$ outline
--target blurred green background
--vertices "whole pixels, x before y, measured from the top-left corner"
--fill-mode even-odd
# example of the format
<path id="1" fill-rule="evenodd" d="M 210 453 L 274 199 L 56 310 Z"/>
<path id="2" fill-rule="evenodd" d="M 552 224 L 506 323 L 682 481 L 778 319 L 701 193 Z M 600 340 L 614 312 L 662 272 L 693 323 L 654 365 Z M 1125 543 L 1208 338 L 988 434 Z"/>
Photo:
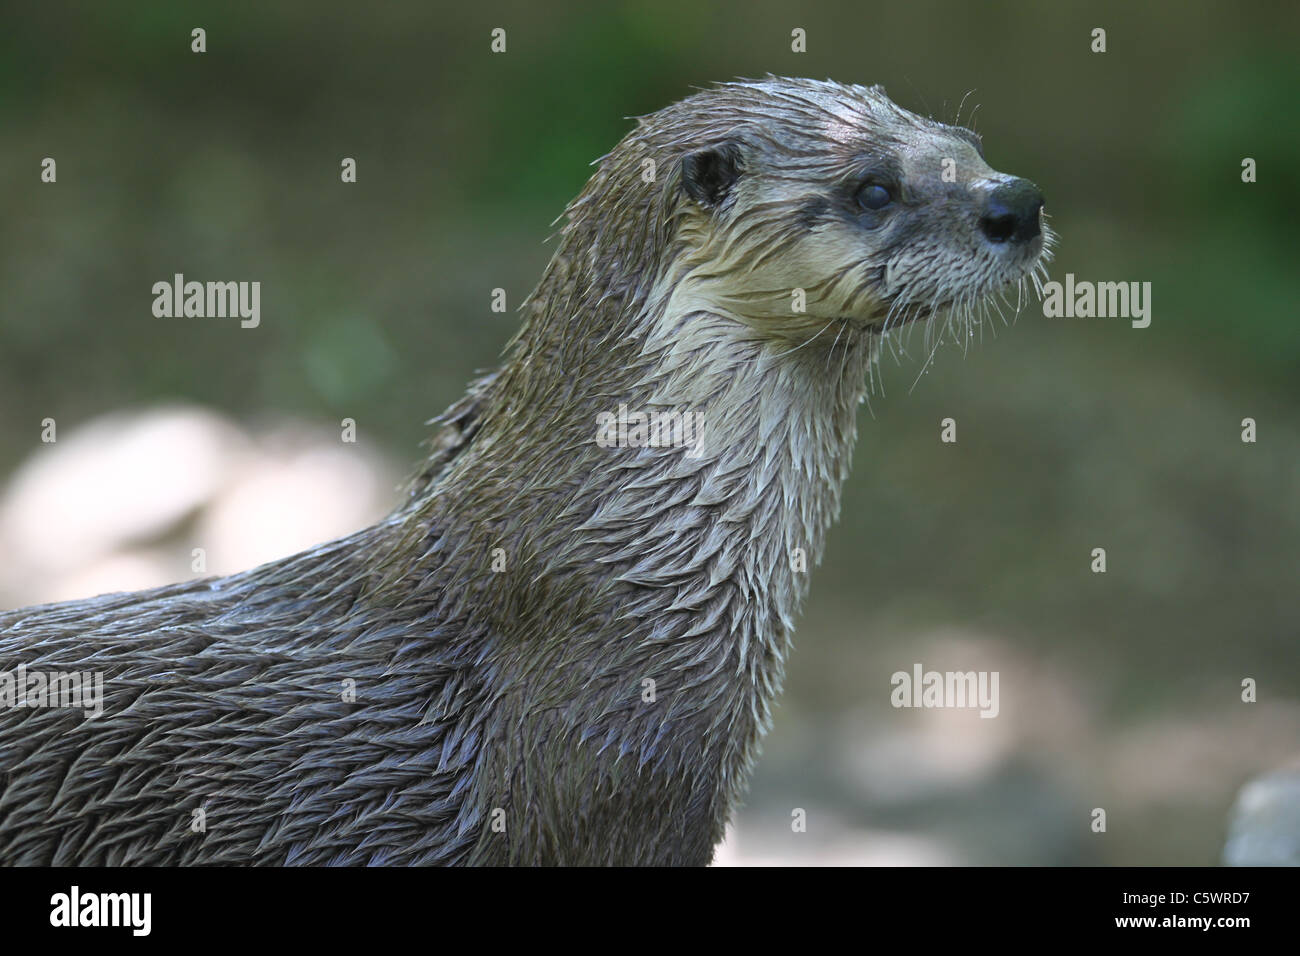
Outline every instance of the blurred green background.
<path id="1" fill-rule="evenodd" d="M 513 309 L 541 275 L 555 218 L 630 122 L 714 81 L 769 72 L 883 85 L 902 106 L 949 121 L 968 92 L 991 166 L 1038 182 L 1060 239 L 1051 276 L 1152 282 L 1153 324 L 1140 332 L 1121 320 L 1045 319 L 1032 309 L 966 352 L 948 345 L 913 389 L 925 352 L 884 360 L 884 389 L 862 413 L 854 474 L 801 625 L 782 704 L 727 860 L 760 861 L 1194 864 L 1216 861 L 1232 796 L 1243 781 L 1300 753 L 1300 614 L 1297 609 L 1300 323 L 1297 319 L 1295 213 L 1300 206 L 1300 137 L 1296 124 L 1300 8 L 1290 3 L 658 3 L 631 4 L 306 3 L 8 5 L 0 45 L 0 477 L 36 452 L 43 416 L 67 429 L 108 411 L 182 402 L 209 407 L 245 424 L 283 415 L 332 427 L 348 415 L 392 462 L 414 463 L 426 420 L 456 398 L 474 371 L 494 365 L 516 319 L 489 311 L 490 289 L 505 287 Z M 1003 714 L 996 720 L 889 708 L 889 674 L 918 662 L 936 668 L 1000 670 Z M 153 318 L 151 285 L 178 271 L 191 278 L 262 281 L 262 324 Z M 939 419 L 958 418 L 958 445 L 937 442 Z M 790 833 L 791 807 L 808 809 L 809 833 Z M 342 157 L 358 159 L 358 183 L 339 183 Z M 1109 573 L 1088 571 L 1093 547 L 1108 549 Z M 38 182 L 44 156 L 57 158 L 58 184 Z M 1259 680 L 1259 704 L 1240 702 L 1242 678 Z M 491 28 L 508 30 L 508 53 L 489 53 Z M 1089 52 L 1091 28 L 1107 29 L 1108 53 Z M 1244 416 L 1259 422 L 1258 444 L 1239 441 Z M 1259 183 L 1240 182 L 1244 156 L 1258 160 Z M 189 52 L 193 27 L 207 29 L 207 54 Z M 792 28 L 807 30 L 808 53 L 790 52 Z M 1090 832 L 1092 808 L 1107 809 L 1107 833 Z"/>

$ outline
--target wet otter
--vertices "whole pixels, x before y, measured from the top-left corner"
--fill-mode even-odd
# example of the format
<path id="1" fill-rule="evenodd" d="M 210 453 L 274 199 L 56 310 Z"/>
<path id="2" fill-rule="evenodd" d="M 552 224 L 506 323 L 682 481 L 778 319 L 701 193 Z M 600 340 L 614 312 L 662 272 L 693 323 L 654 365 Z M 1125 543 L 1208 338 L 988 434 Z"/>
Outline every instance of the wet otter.
<path id="1" fill-rule="evenodd" d="M 796 554 L 815 561 L 838 508 L 875 341 L 893 325 L 941 311 L 970 322 L 976 304 L 1030 277 L 1043 258 L 1042 196 L 1032 184 L 990 170 L 974 134 L 902 111 L 880 89 L 774 77 L 719 85 L 645 118 L 604 160 L 567 212 L 568 222 L 500 370 L 479 380 L 445 415 L 407 501 L 385 521 L 348 537 L 241 574 L 0 614 L 0 670 L 102 672 L 103 716 L 57 707 L 0 708 L 0 862 L 7 864 L 321 864 L 589 863 L 706 864 L 741 794 L 777 694 L 806 575 Z M 598 420 L 620 408 L 700 414 L 705 426 L 691 448 L 596 441 Z"/>

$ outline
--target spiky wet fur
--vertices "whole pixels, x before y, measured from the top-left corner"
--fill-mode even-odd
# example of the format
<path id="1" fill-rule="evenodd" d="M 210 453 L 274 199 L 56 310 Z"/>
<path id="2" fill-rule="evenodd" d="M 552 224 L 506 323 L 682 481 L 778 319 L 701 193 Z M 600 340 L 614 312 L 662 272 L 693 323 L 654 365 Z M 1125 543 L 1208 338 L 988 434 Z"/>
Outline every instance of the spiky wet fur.
<path id="1" fill-rule="evenodd" d="M 853 248 L 852 222 L 817 197 L 827 181 L 849 177 L 864 148 L 886 154 L 927 139 L 974 148 L 968 135 L 898 109 L 877 89 L 774 78 L 722 85 L 648 117 L 608 156 L 567 212 L 568 221 L 501 370 L 478 381 L 446 415 L 406 503 L 378 526 L 241 574 L 0 614 L 0 669 L 103 671 L 104 716 L 88 721 L 78 709 L 0 710 L 0 864 L 120 864 L 707 863 L 743 790 L 778 692 L 807 575 L 791 567 L 797 548 L 814 564 L 837 511 L 856 433 L 856 416 L 878 334 L 905 317 L 972 304 L 1029 274 L 1038 259 L 1001 273 L 917 232 L 898 246 Z M 702 411 L 704 440 L 700 449 L 602 448 L 595 441 L 597 416 L 619 406 Z M 743 175 L 717 208 L 702 208 L 683 192 L 682 156 L 722 140 L 742 150 Z M 790 289 L 807 289 L 807 312 L 790 312 Z M 643 181 L 645 158 L 656 160 L 655 181 Z"/>

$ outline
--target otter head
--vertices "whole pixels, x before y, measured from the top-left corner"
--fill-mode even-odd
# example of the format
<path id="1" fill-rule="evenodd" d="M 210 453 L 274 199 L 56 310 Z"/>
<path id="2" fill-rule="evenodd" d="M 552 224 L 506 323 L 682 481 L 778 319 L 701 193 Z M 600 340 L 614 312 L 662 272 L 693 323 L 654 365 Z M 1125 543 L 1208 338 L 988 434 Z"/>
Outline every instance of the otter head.
<path id="1" fill-rule="evenodd" d="M 754 353 L 734 349 L 737 339 L 801 347 L 816 342 L 869 346 L 879 333 L 938 312 L 968 328 L 991 299 L 1038 280 L 1053 237 L 1042 219 L 1043 196 L 1031 182 L 990 169 L 974 132 L 921 117 L 896 106 L 880 88 L 770 77 L 718 85 L 647 116 L 599 163 L 583 191 L 568 205 L 560 243 L 538 287 L 526 303 L 516 354 L 550 359 L 526 363 L 534 372 L 609 378 L 610 370 L 654 354 L 666 362 L 709 343 L 720 344 L 720 361 Z M 608 354 L 613 346 L 628 351 L 614 362 Z"/>
<path id="2" fill-rule="evenodd" d="M 720 85 L 645 119 L 636 148 L 677 151 L 678 178 L 666 187 L 675 197 L 677 256 L 670 269 L 679 306 L 726 314 L 765 334 L 800 340 L 836 324 L 877 332 L 944 309 L 968 319 L 990 297 L 1023 284 L 1043 262 L 1051 234 L 1042 220 L 1043 196 L 1032 182 L 995 171 L 985 161 L 979 137 L 969 130 L 924 118 L 896 106 L 881 89 L 775 77 Z"/>

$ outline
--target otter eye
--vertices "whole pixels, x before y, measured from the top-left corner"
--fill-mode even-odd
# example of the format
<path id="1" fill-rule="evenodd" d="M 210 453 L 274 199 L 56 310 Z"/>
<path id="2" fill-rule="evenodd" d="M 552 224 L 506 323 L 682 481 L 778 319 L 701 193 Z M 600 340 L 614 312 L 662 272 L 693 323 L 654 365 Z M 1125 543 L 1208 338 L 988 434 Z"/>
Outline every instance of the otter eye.
<path id="1" fill-rule="evenodd" d="M 869 210 L 879 210 L 890 204 L 893 198 L 889 189 L 884 186 L 874 183 L 866 183 L 859 192 L 858 201 L 863 207 Z"/>

